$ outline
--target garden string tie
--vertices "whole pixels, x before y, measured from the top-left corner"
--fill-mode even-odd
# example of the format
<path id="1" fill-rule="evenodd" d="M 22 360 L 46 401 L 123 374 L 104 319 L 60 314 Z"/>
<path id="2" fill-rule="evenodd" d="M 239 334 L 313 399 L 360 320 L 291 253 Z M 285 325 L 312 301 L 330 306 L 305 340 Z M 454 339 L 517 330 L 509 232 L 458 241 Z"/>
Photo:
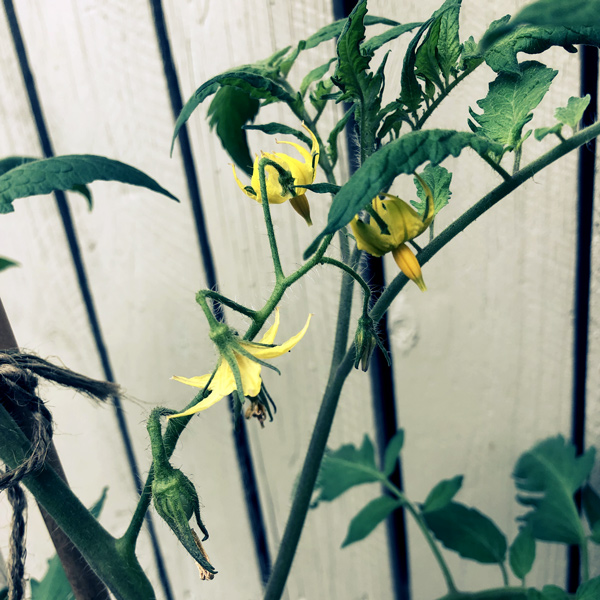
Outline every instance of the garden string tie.
<path id="1" fill-rule="evenodd" d="M 15 352 L 0 353 L 0 403 L 13 415 L 16 409 L 29 413 L 31 423 L 28 434 L 31 444 L 31 450 L 26 460 L 15 468 L 0 472 L 0 491 L 7 490 L 8 498 L 13 510 L 8 566 L 9 565 L 8 600 L 21 600 L 24 596 L 24 566 L 26 553 L 25 540 L 27 502 L 22 487 L 18 484 L 23 478 L 38 471 L 43 467 L 52 439 L 52 416 L 36 392 L 39 377 L 72 388 L 85 395 L 103 401 L 112 396 L 118 395 L 118 388 L 116 384 L 92 379 L 53 364 L 32 354 Z"/>

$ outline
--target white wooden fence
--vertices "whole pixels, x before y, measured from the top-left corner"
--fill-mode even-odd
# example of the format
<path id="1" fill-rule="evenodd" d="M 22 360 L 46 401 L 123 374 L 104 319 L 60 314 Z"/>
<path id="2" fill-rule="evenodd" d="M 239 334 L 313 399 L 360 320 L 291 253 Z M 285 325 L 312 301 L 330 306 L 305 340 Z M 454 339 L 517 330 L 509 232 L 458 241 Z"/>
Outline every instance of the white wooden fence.
<path id="1" fill-rule="evenodd" d="M 516 457 L 541 437 L 570 431 L 577 157 L 574 153 L 547 169 L 478 221 L 424 268 L 428 293 L 409 286 L 391 307 L 390 319 L 399 420 L 407 435 L 403 461 L 406 490 L 419 501 L 439 479 L 465 473 L 461 501 L 479 507 L 513 536 L 519 511 L 510 474 Z M 149 4 L 144 0 L 14 1 L 50 135 L 57 154 L 90 153 L 118 159 L 144 170 L 181 199 L 180 205 L 140 188 L 105 183 L 93 184 L 94 208 L 90 213 L 80 196 L 69 197 L 89 281 L 116 379 L 126 391 L 126 414 L 140 468 L 146 473 L 150 458 L 144 419 L 156 404 L 179 408 L 190 400 L 190 389 L 169 380 L 174 373 L 189 376 L 207 372 L 215 361 L 204 318 L 193 297 L 205 284 L 180 155 L 168 156 L 174 123 Z M 93 377 L 103 375 L 60 218 L 52 196 L 15 201 L 16 212 L 0 216 L 0 253 L 22 263 L 0 276 L 0 294 L 20 345 Z M 275 421 L 261 431 L 254 422 L 248 426 L 271 551 L 275 555 L 327 376 L 339 278 L 318 270 L 281 302 L 282 339 L 300 329 L 309 311 L 316 314 L 304 342 L 278 363 L 283 375 L 264 375 L 279 408 Z M 230 412 L 224 401 L 191 422 L 173 459 L 196 484 L 204 506 L 203 517 L 212 535 L 206 548 L 219 573 L 213 582 L 200 582 L 194 565 L 165 525 L 156 523 L 175 599 L 260 599 L 261 587 L 232 440 Z M 277 49 L 303 39 L 333 18 L 330 1 L 270 0 L 166 0 L 164 8 L 184 100 L 206 79 L 231 67 L 264 58 Z M 260 208 L 239 192 L 218 139 L 209 131 L 203 106 L 190 121 L 190 132 L 219 283 L 224 293 L 258 308 L 274 282 Z M 383 526 L 361 543 L 339 550 L 350 518 L 376 493 L 366 486 L 310 513 L 287 589 L 288 600 L 392 599 L 386 539 Z M 88 505 L 110 486 L 102 521 L 113 533 L 123 532 L 137 498 L 111 407 L 97 407 L 67 391 L 50 388 L 43 391 L 56 421 L 55 442 L 73 488 Z M 0 155 L 41 156 L 41 149 L 5 16 L 0 10 Z M 499 177 L 473 154 L 444 162 L 453 173 L 451 205 L 441 213 L 435 226 L 440 230 L 499 181 Z M 374 429 L 368 378 L 356 371 L 346 384 L 329 444 L 356 442 Z M 600 446 L 600 270 L 594 258 L 586 441 Z M 303 251 L 326 218 L 327 202 L 322 195 L 311 201 L 316 225 L 311 231 L 287 206 L 273 209 L 284 265 L 298 265 Z M 541 58 L 560 70 L 532 125 L 550 125 L 554 109 L 579 91 L 579 57 L 556 49 Z M 468 106 L 485 96 L 492 72 L 482 68 L 450 95 L 430 125 L 467 129 Z M 443 594 L 443 582 L 419 533 L 409 527 L 413 599 L 424 600 Z M 490 22 L 524 3 L 463 0 L 461 37 L 480 36 Z M 437 0 L 370 0 L 369 12 L 406 22 L 426 19 L 437 6 Z M 39 579 L 54 550 L 32 503 L 28 536 L 28 572 Z M 501 585 L 499 570 L 448 558 L 461 587 Z M 566 563 L 562 550 L 549 546 L 540 555 L 531 584 L 563 581 Z M 334 52 L 332 42 L 302 55 L 291 74 L 299 81 L 306 70 L 323 63 Z M 403 44 L 390 55 L 387 80 L 389 98 L 398 92 Z M 158 591 L 158 581 L 148 539 L 142 538 L 141 560 Z M 411 178 L 399 178 L 393 189 L 407 200 L 415 196 Z M 276 104 L 260 117 L 299 125 Z M 252 151 L 271 148 L 274 139 L 251 133 Z M 9 510 L 1 504 L 2 544 L 7 540 Z M 548 144 L 526 143 L 525 159 Z M 324 116 L 332 124 L 340 113 Z M 594 250 L 598 249 L 597 218 Z"/>

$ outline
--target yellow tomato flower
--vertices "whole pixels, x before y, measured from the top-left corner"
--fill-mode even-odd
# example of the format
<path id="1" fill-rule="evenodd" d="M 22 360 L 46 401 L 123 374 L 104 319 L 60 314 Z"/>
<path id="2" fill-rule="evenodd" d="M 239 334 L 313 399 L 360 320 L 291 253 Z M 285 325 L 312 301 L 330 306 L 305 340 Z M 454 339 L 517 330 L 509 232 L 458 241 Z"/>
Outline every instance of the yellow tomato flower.
<path id="1" fill-rule="evenodd" d="M 238 178 L 233 163 L 232 166 L 234 177 L 239 187 L 246 195 L 260 203 L 262 201 L 260 189 L 259 168 L 259 161 L 263 158 L 268 158 L 290 173 L 294 181 L 294 185 L 299 186 L 310 184 L 314 182 L 320 151 L 318 142 L 314 134 L 303 122 L 302 125 L 312 138 L 312 147 L 310 152 L 298 144 L 292 142 L 282 141 L 277 143 L 286 144 L 295 147 L 303 158 L 304 162 L 283 153 L 269 153 L 261 152 L 261 156 L 257 156 L 254 163 L 250 186 L 244 186 Z M 292 190 L 283 188 L 279 180 L 279 173 L 275 167 L 267 165 L 265 169 L 265 174 L 268 202 L 272 204 L 279 204 L 289 200 L 293 208 L 304 218 L 308 225 L 312 225 L 309 204 L 305 194 L 306 188 L 298 187 Z"/>
<path id="2" fill-rule="evenodd" d="M 242 351 L 260 361 L 277 357 L 287 353 L 300 341 L 307 331 L 312 314 L 309 316 L 303 329 L 281 345 L 274 345 L 274 340 L 279 327 L 279 310 L 277 309 L 274 323 L 267 331 L 258 343 L 243 341 L 238 341 L 230 347 L 240 373 L 244 396 L 254 397 L 258 395 L 261 389 L 262 382 L 261 375 L 261 364 L 236 350 L 236 345 Z M 187 416 L 207 409 L 236 389 L 235 377 L 231 367 L 225 358 L 221 356 L 214 377 L 210 374 L 188 378 L 177 376 L 172 377 L 172 379 L 194 387 L 204 389 L 208 383 L 209 394 L 200 402 L 186 411 L 171 416 L 168 418 Z"/>
<path id="3" fill-rule="evenodd" d="M 434 208 L 433 197 L 430 189 L 420 176 L 416 175 L 426 193 L 427 199 L 425 213 L 422 217 L 408 204 L 400 198 L 387 194 L 379 194 L 372 202 L 372 208 L 388 228 L 389 233 L 384 234 L 373 216 L 368 224 L 361 221 L 356 215 L 351 223 L 352 230 L 357 242 L 358 248 L 378 257 L 391 252 L 396 262 L 405 275 L 415 282 L 422 291 L 426 290 L 420 266 L 416 258 L 405 243 L 420 235 L 429 227 L 434 216 Z"/>

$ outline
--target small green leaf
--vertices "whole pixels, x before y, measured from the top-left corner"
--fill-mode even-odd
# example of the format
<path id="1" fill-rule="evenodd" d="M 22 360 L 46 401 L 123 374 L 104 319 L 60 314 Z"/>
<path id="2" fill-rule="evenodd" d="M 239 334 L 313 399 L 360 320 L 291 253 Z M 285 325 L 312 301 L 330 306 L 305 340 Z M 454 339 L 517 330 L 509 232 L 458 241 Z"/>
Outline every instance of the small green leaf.
<path id="1" fill-rule="evenodd" d="M 580 585 L 577 591 L 575 596 L 575 600 L 598 600 L 600 597 L 600 576 L 592 579 Z"/>
<path id="2" fill-rule="evenodd" d="M 200 86 L 186 103 L 176 121 L 171 147 L 172 154 L 175 141 L 181 128 L 187 121 L 196 108 L 209 96 L 216 93 L 221 86 L 230 86 L 240 89 L 253 99 L 264 100 L 270 102 L 282 101 L 293 106 L 297 99 L 271 69 L 255 65 L 245 65 L 218 75 L 210 79 Z"/>
<path id="3" fill-rule="evenodd" d="M 89 155 L 64 155 L 23 164 L 4 173 L 0 178 L 0 213 L 8 213 L 14 210 L 12 203 L 14 199 L 46 194 L 56 190 L 71 190 L 76 186 L 81 186 L 96 181 L 116 181 L 144 187 L 178 201 L 177 198 L 140 170 L 118 161 L 99 156 Z"/>
<path id="4" fill-rule="evenodd" d="M 313 192 L 321 194 L 329 193 L 331 194 L 335 194 L 342 188 L 339 186 L 334 184 L 324 183 L 320 183 L 318 184 L 303 184 L 297 187 L 305 188 Z"/>
<path id="5" fill-rule="evenodd" d="M 461 0 L 457 0 L 453 5 L 449 5 L 448 9 L 443 12 L 440 17 L 440 24 L 437 49 L 437 62 L 446 81 L 448 80 L 456 66 L 461 54 L 461 45 L 459 39 L 459 20 L 461 4 Z"/>
<path id="6" fill-rule="evenodd" d="M 563 589 L 555 585 L 545 585 L 542 590 L 541 595 L 541 600 L 568 600 L 569 596 Z"/>
<path id="7" fill-rule="evenodd" d="M 427 165 L 420 176 L 430 188 L 433 195 L 434 203 L 434 216 L 448 204 L 451 195 L 450 186 L 452 178 L 452 174 L 448 170 L 441 166 L 437 166 Z M 415 177 L 414 181 L 420 201 L 411 201 L 411 203 L 419 213 L 424 214 L 426 207 L 426 193 L 419 181 Z"/>
<path id="8" fill-rule="evenodd" d="M 555 112 L 555 116 L 560 123 L 570 126 L 574 130 L 576 130 L 583 115 L 590 102 L 591 98 L 589 94 L 582 98 L 576 97 L 570 97 L 566 107 L 557 108 Z"/>
<path id="9" fill-rule="evenodd" d="M 560 436 L 543 441 L 522 455 L 517 462 L 513 475 L 517 489 L 522 493 L 516 499 L 522 504 L 531 508 L 521 519 L 531 527 L 533 536 L 540 540 L 570 544 L 584 544 L 585 536 L 573 496 L 589 476 L 594 462 L 594 449 L 588 450 L 583 456 L 577 457 L 575 447 Z"/>
<path id="10" fill-rule="evenodd" d="M 305 40 L 305 49 L 311 49 L 324 42 L 340 36 L 345 25 L 346 25 L 347 19 L 341 19 L 325 26 Z M 380 24 L 391 26 L 400 26 L 398 22 L 382 17 L 367 15 L 364 20 L 365 26 Z"/>
<path id="11" fill-rule="evenodd" d="M 593 528 L 600 523 L 600 497 L 590 484 L 586 483 L 582 490 L 582 503 L 584 512 L 591 528 Z"/>
<path id="12" fill-rule="evenodd" d="M 536 61 L 529 61 L 521 65 L 521 76 L 505 73 L 501 73 L 489 86 L 488 95 L 483 99 L 476 102 L 483 111 L 482 115 L 470 110 L 470 114 L 479 126 L 470 123 L 472 130 L 501 144 L 508 150 L 514 149 L 522 139 L 523 126 L 533 118 L 533 111 L 541 101 L 548 90 L 557 72 Z"/>
<path id="13" fill-rule="evenodd" d="M 483 156 L 488 152 L 500 153 L 501 147 L 484 137 L 472 133 L 449 130 L 421 130 L 408 133 L 384 146 L 370 156 L 335 196 L 329 211 L 327 226 L 308 248 L 304 254 L 305 259 L 315 252 L 321 239 L 326 235 L 333 233 L 350 222 L 355 215 L 379 193 L 388 188 L 399 174 L 411 174 L 422 164 L 427 161 L 437 165 L 450 155 L 457 157 L 464 148 L 470 147 Z"/>
<path id="14" fill-rule="evenodd" d="M 0 256 L 0 271 L 2 271 L 11 267 L 20 266 L 20 263 L 17 262 L 12 260 L 5 257 Z"/>
<path id="15" fill-rule="evenodd" d="M 516 577 L 523 580 L 531 570 L 535 559 L 536 549 L 535 540 L 529 528 L 527 527 L 521 529 L 510 547 L 509 554 L 509 563 L 512 570 Z"/>
<path id="16" fill-rule="evenodd" d="M 288 135 L 293 135 L 310 148 L 312 145 L 311 139 L 304 133 L 300 130 L 296 129 L 280 123 L 272 122 L 272 123 L 253 125 L 247 125 L 243 126 L 243 129 L 250 130 L 258 130 L 270 135 L 275 135 L 279 134 Z"/>
<path id="17" fill-rule="evenodd" d="M 403 66 L 401 74 L 401 91 L 399 99 L 406 107 L 410 111 L 414 113 L 421 103 L 423 95 L 423 91 L 419 83 L 415 74 L 416 64 L 416 55 L 417 47 L 422 37 L 432 24 L 435 19 L 431 18 L 423 23 L 409 44 L 403 60 Z"/>
<path id="18" fill-rule="evenodd" d="M 506 538 L 491 519 L 476 510 L 455 502 L 451 502 L 442 509 L 435 511 L 422 513 L 428 527 L 445 547 L 458 553 L 461 557 L 484 563 L 500 563 L 504 561 L 507 548 Z"/>
<path id="19" fill-rule="evenodd" d="M 209 124 L 212 130 L 216 125 L 216 131 L 224 148 L 237 166 L 249 175 L 252 173 L 253 162 L 248 145 L 247 135 L 243 128 L 246 123 L 254 120 L 259 110 L 260 102 L 241 89 L 231 86 L 223 86 L 218 90 L 213 99 L 208 110 Z"/>
<path id="20" fill-rule="evenodd" d="M 459 71 L 473 70 L 484 61 L 483 55 L 480 52 L 477 44 L 471 35 L 463 44 L 461 50 L 461 55 L 457 67 Z"/>
<path id="21" fill-rule="evenodd" d="M 310 85 L 314 82 L 322 79 L 329 70 L 330 64 L 337 59 L 334 57 L 324 64 L 310 71 L 303 79 L 300 86 L 300 94 L 303 98 Z"/>
<path id="22" fill-rule="evenodd" d="M 336 124 L 331 131 L 328 140 L 328 153 L 333 167 L 337 163 L 338 155 L 338 150 L 337 141 L 339 134 L 343 131 L 354 112 L 356 106 L 354 103 L 352 106 Z"/>
<path id="23" fill-rule="evenodd" d="M 315 488 L 318 493 L 316 502 L 333 500 L 352 487 L 362 484 L 382 480 L 382 473 L 376 468 L 373 445 L 368 436 L 365 434 L 361 448 L 356 448 L 353 444 L 344 445 L 334 451 L 327 451 L 323 458 Z"/>
<path id="24" fill-rule="evenodd" d="M 429 493 L 421 509 L 422 513 L 431 512 L 445 508 L 453 499 L 462 486 L 463 480 L 463 475 L 457 475 L 451 479 L 439 481 Z"/>
<path id="25" fill-rule="evenodd" d="M 534 132 L 534 136 L 536 140 L 540 141 L 548 135 L 553 134 L 560 134 L 562 130 L 563 125 L 559 123 L 551 127 L 538 128 Z"/>
<path id="26" fill-rule="evenodd" d="M 404 443 L 404 431 L 400 428 L 389 442 L 385 450 L 384 459 L 383 472 L 388 478 L 393 472 Z"/>
<path id="27" fill-rule="evenodd" d="M 574 28 L 562 26 L 542 27 L 526 25 L 515 29 L 495 43 L 484 53 L 485 60 L 489 67 L 498 72 L 521 73 L 517 59 L 517 53 L 522 52 L 530 54 L 536 54 L 541 53 L 553 46 L 561 46 L 571 53 L 575 51 L 574 46 L 579 44 L 596 46 L 600 45 L 600 28 L 584 27 Z M 508 16 L 501 20 L 494 23 L 488 31 L 492 31 L 496 28 L 501 27 L 509 20 Z"/>
<path id="28" fill-rule="evenodd" d="M 372 55 L 377 50 L 387 43 L 397 38 L 403 34 L 412 30 L 422 25 L 422 23 L 420 22 L 407 23 L 409 24 L 398 25 L 387 30 L 381 34 L 372 37 L 364 42 L 361 46 L 362 53 L 366 55 Z"/>
<path id="29" fill-rule="evenodd" d="M 435 85 L 441 90 L 444 88 L 440 78 L 440 69 L 437 57 L 437 50 L 441 21 L 441 17 L 437 17 L 433 22 L 427 33 L 425 39 L 416 52 L 415 59 L 415 74 L 430 83 Z M 434 92 L 433 86 L 431 86 L 431 92 L 426 94 L 431 98 Z"/>
<path id="30" fill-rule="evenodd" d="M 403 502 L 397 499 L 387 496 L 383 496 L 369 502 L 352 520 L 345 539 L 342 544 L 342 548 L 365 538 L 383 521 L 394 511 L 402 506 Z"/>

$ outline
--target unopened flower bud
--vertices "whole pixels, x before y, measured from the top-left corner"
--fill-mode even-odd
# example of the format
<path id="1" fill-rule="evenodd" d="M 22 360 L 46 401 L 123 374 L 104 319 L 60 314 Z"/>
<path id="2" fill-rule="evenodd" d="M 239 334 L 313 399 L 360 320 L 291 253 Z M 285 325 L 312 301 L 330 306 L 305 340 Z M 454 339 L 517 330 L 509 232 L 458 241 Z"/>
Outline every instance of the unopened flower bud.
<path id="1" fill-rule="evenodd" d="M 377 336 L 374 330 L 372 320 L 364 317 L 360 317 L 354 341 L 356 349 L 356 355 L 354 367 L 358 369 L 359 363 L 364 373 L 368 370 L 372 353 L 377 343 Z"/>

